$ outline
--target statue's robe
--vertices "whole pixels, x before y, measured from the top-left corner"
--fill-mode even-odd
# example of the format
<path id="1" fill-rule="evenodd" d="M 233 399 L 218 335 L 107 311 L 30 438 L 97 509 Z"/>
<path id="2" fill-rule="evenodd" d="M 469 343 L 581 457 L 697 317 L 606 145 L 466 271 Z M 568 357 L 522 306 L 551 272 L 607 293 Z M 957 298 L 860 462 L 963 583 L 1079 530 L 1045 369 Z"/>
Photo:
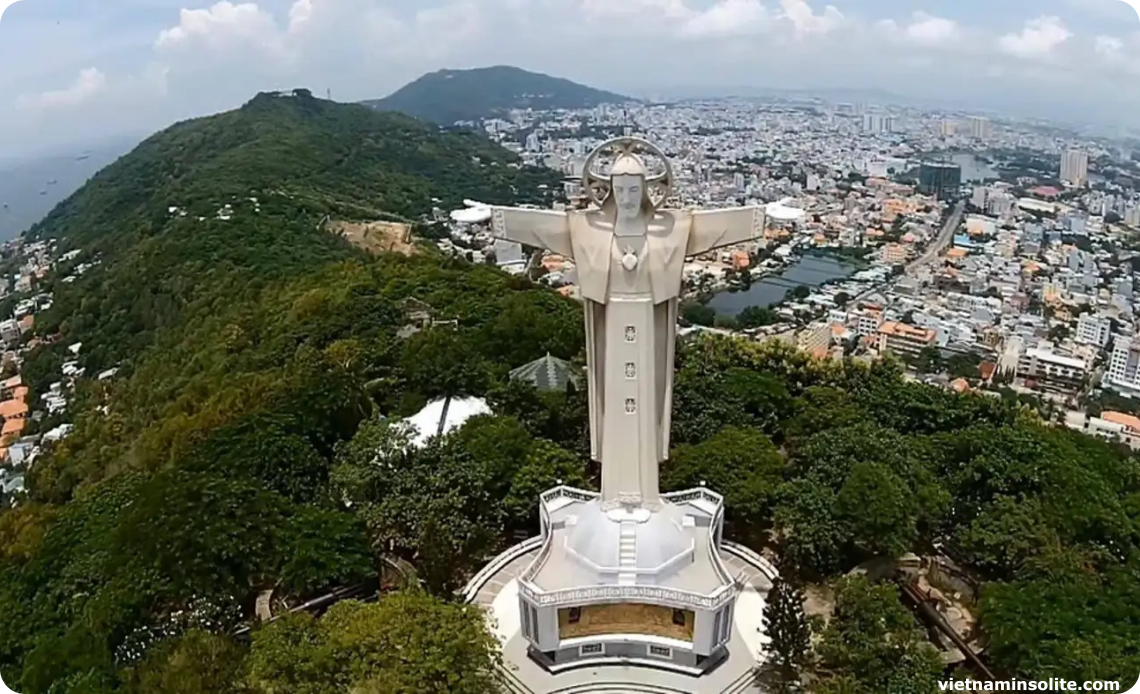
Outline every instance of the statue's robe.
<path id="1" fill-rule="evenodd" d="M 584 303 L 592 458 L 603 464 L 603 496 L 656 496 L 658 464 L 668 458 L 670 435 L 677 316 L 685 258 L 756 238 L 763 234 L 764 210 L 758 206 L 703 211 L 663 210 L 652 213 L 646 236 L 615 236 L 612 212 L 604 208 L 569 212 L 492 207 L 493 234 L 533 247 L 543 248 L 575 260 L 581 296 Z M 648 373 L 654 381 L 649 403 L 637 401 L 637 424 L 627 434 L 638 438 L 637 445 L 605 446 L 607 406 L 606 383 L 621 380 L 624 363 L 607 363 L 607 340 L 608 316 L 615 290 L 621 292 L 624 300 L 644 300 L 648 310 L 644 321 L 639 313 L 626 313 L 626 319 L 646 325 L 654 346 L 649 361 L 635 359 L 642 374 Z M 636 269 L 627 272 L 620 262 L 626 246 L 636 246 L 639 259 Z M 607 490 L 606 480 L 626 480 L 620 486 L 627 487 L 639 478 L 641 493 L 629 489 Z M 621 451 L 623 459 L 634 455 L 638 460 L 606 460 L 605 450 Z M 634 466 L 638 469 L 607 475 L 605 466 Z M 611 419 L 609 432 L 621 431 Z M 609 350 L 621 349 L 611 342 Z M 617 283 L 614 273 L 622 273 Z"/>

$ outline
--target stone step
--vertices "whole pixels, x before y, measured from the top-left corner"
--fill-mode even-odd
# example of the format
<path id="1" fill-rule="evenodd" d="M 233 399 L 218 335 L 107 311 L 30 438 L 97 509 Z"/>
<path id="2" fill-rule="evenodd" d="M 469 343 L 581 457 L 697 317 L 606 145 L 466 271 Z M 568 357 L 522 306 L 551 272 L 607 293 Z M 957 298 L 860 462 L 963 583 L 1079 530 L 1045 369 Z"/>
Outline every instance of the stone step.
<path id="1" fill-rule="evenodd" d="M 633 521 L 624 521 L 620 523 L 619 538 L 619 569 L 634 569 L 627 571 L 620 571 L 618 577 L 618 585 L 635 585 L 637 581 L 636 567 L 637 557 L 637 523 Z"/>

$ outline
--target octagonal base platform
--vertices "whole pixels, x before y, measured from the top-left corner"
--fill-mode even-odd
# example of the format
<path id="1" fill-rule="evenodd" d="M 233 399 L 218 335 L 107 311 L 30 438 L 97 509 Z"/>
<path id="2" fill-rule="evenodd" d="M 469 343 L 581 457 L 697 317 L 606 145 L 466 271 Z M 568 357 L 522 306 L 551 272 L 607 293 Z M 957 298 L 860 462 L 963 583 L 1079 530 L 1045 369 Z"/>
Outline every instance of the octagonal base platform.
<path id="1" fill-rule="evenodd" d="M 586 694 L 591 692 L 617 694 L 755 694 L 761 691 L 753 681 L 753 672 L 760 660 L 766 640 L 762 632 L 762 617 L 766 595 L 776 574 L 771 564 L 746 548 L 725 541 L 723 548 L 724 560 L 733 575 L 744 573 L 746 585 L 737 599 L 732 637 L 724 660 L 702 674 L 640 660 L 618 658 L 569 663 L 561 667 L 546 667 L 530 655 L 528 641 L 521 635 L 517 577 L 530 565 L 541 548 L 541 538 L 532 538 L 508 550 L 494 560 L 469 583 L 464 593 L 467 600 L 486 609 L 494 632 L 502 643 L 508 689 L 516 694 Z"/>

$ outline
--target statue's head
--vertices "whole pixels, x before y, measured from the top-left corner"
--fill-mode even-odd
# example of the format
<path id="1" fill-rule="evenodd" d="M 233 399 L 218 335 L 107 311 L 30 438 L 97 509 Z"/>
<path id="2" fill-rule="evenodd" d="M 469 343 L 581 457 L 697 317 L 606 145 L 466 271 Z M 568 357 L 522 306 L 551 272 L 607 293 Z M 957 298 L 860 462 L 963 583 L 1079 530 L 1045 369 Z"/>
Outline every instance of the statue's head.
<path id="1" fill-rule="evenodd" d="M 622 228 L 615 233 L 638 233 L 636 229 L 645 225 L 629 223 L 652 218 L 658 205 L 662 204 L 669 196 L 673 185 L 672 171 L 668 160 L 660 149 L 641 138 L 624 136 L 602 143 L 587 157 L 583 170 L 582 184 L 593 203 L 598 206 Z M 663 171 L 651 176 L 642 154 L 658 158 L 662 164 Z M 608 172 L 602 173 L 602 157 L 613 161 Z"/>
<path id="2" fill-rule="evenodd" d="M 643 213 L 652 211 L 653 205 L 646 182 L 646 168 L 640 157 L 634 154 L 622 154 L 615 161 L 611 169 L 609 198 L 615 208 L 618 222 L 636 219 Z"/>

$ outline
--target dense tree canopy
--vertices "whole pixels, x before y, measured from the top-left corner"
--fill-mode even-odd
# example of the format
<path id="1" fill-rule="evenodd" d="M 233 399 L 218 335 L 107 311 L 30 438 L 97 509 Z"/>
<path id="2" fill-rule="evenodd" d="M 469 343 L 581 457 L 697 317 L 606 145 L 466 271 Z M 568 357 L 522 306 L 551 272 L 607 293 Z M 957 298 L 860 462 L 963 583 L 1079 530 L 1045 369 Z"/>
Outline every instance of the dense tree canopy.
<path id="1" fill-rule="evenodd" d="M 494 669 L 499 660 L 497 640 L 487 630 L 480 612 L 459 605 L 445 604 L 417 591 L 388 596 L 377 605 L 342 601 L 317 621 L 305 615 L 292 615 L 256 633 L 248 662 L 250 691 L 260 694 L 339 694 L 346 691 L 373 694 L 418 694 L 425 692 L 456 694 L 485 694 L 498 688 Z"/>

